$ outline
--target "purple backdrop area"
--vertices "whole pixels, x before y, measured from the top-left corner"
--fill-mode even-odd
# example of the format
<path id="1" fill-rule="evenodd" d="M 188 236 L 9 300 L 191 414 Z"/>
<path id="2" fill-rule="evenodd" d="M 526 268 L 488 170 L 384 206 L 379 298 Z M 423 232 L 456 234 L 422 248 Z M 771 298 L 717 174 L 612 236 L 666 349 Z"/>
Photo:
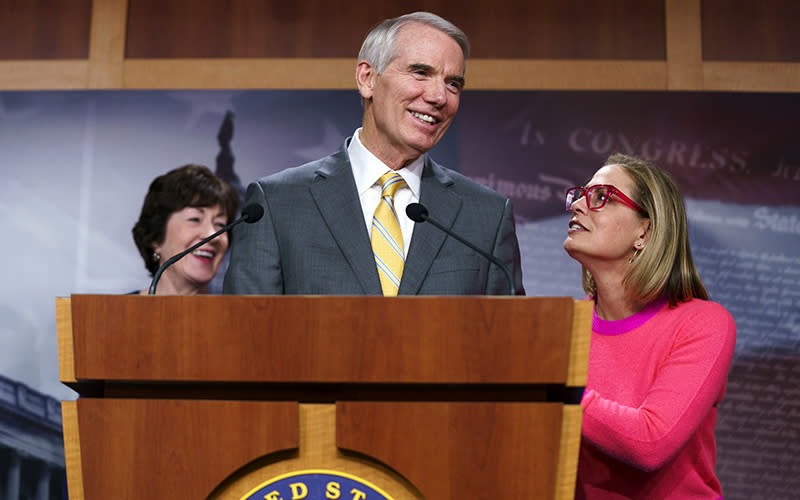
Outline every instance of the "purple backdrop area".
<path id="1" fill-rule="evenodd" d="M 719 468 L 726 499 L 793 498 L 800 487 L 800 459 L 795 452 L 800 432 L 800 292 L 796 292 L 800 269 L 800 139 L 796 123 L 800 110 L 800 95 L 626 92 L 506 92 L 466 91 L 458 117 L 444 141 L 432 152 L 434 158 L 508 195 L 514 201 L 522 250 L 525 286 L 530 295 L 581 296 L 579 266 L 562 251 L 568 216 L 561 211 L 564 188 L 585 182 L 609 154 L 617 151 L 648 157 L 672 173 L 687 198 L 694 257 L 713 298 L 732 311 L 738 326 L 737 350 L 718 424 Z M 0 291 L 0 373 L 58 398 L 71 399 L 75 395 L 58 383 L 53 298 L 74 293 L 117 293 L 145 287 L 149 280 L 129 234 L 149 183 L 157 175 L 190 161 L 214 167 L 219 148 L 216 137 L 225 112 L 233 110 L 235 128 L 232 144 L 235 172 L 244 185 L 255 178 L 326 155 L 339 147 L 360 123 L 361 109 L 356 91 L 116 91 L 108 92 L 0 92 L 0 218 L 6 235 L 2 246 L 5 284 Z"/>

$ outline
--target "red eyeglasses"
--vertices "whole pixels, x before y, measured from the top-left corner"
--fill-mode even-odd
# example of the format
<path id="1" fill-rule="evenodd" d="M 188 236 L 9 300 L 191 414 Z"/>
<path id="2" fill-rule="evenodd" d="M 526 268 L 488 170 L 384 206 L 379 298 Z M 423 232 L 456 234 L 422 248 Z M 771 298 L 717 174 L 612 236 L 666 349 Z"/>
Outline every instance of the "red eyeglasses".
<path id="1" fill-rule="evenodd" d="M 604 185 L 600 184 L 585 188 L 578 186 L 568 189 L 566 193 L 566 211 L 572 211 L 572 205 L 581 198 L 586 197 L 588 208 L 595 211 L 603 208 L 612 196 L 621 203 L 647 216 L 647 212 L 622 192 L 613 185 Z"/>

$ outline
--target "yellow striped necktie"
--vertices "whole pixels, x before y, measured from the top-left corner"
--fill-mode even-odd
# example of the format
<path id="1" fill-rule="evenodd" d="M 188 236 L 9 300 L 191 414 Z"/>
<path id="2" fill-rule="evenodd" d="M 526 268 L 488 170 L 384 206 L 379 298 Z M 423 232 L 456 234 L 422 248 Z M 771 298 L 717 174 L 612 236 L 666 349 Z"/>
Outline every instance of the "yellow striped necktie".
<path id="1" fill-rule="evenodd" d="M 384 296 L 396 296 L 400 283 L 405 259 L 402 235 L 394 205 L 393 196 L 397 189 L 405 185 L 405 181 L 398 173 L 388 172 L 379 179 L 381 187 L 381 198 L 374 214 L 372 223 L 371 242 Z"/>

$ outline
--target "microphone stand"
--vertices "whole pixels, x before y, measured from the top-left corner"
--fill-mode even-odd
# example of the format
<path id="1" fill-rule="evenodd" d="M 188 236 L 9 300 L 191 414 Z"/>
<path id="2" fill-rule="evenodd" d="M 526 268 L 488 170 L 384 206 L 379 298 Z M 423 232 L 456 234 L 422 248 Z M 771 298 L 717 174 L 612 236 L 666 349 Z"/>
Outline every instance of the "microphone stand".
<path id="1" fill-rule="evenodd" d="M 406 212 L 409 217 L 416 222 L 428 222 L 439 229 L 487 259 L 499 267 L 505 274 L 509 283 L 509 291 L 512 296 L 516 295 L 516 291 L 512 275 L 509 269 L 504 263 L 494 256 L 476 246 L 434 219 L 429 217 L 427 209 L 422 205 L 418 203 L 412 203 L 406 208 Z"/>

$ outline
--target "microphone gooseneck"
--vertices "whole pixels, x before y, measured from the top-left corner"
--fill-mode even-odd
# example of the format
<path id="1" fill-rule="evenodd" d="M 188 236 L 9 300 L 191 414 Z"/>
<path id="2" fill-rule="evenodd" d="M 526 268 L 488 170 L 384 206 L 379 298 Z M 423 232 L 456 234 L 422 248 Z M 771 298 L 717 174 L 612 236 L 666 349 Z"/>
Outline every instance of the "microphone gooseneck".
<path id="1" fill-rule="evenodd" d="M 429 216 L 429 213 L 426 207 L 419 203 L 411 203 L 406 208 L 406 213 L 409 218 L 415 222 L 420 223 L 428 222 L 442 231 L 468 247 L 500 268 L 506 276 L 509 284 L 509 295 L 516 295 L 516 291 L 512 275 L 507 266 L 497 258 L 489 253 L 479 248 L 459 235 Z"/>
<path id="2" fill-rule="evenodd" d="M 168 267 L 188 254 L 222 234 L 230 230 L 235 226 L 242 222 L 251 223 L 255 223 L 263 217 L 264 209 L 260 204 L 252 203 L 244 207 L 239 218 L 218 231 L 185 250 L 174 255 L 165 261 L 157 270 L 154 274 L 148 293 L 150 295 L 155 295 L 156 287 L 161 276 Z"/>

